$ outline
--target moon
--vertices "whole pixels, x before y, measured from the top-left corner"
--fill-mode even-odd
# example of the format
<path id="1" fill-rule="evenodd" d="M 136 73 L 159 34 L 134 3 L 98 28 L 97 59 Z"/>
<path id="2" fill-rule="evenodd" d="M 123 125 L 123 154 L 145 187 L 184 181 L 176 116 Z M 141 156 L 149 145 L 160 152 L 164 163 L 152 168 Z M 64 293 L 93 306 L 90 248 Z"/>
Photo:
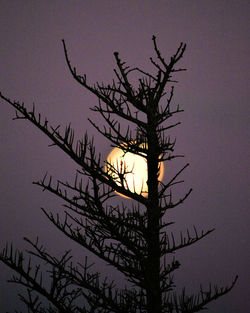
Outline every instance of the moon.
<path id="1" fill-rule="evenodd" d="M 147 181 L 148 177 L 147 162 L 146 158 L 129 152 L 125 152 L 119 148 L 114 148 L 109 154 L 107 158 L 106 168 L 106 172 L 111 175 L 113 180 L 120 186 L 124 185 L 124 188 L 134 193 L 140 194 L 147 197 L 148 190 Z M 164 167 L 163 162 L 160 162 L 159 176 L 157 180 L 161 181 L 164 174 Z M 118 194 L 126 198 L 127 197 L 119 193 Z"/>

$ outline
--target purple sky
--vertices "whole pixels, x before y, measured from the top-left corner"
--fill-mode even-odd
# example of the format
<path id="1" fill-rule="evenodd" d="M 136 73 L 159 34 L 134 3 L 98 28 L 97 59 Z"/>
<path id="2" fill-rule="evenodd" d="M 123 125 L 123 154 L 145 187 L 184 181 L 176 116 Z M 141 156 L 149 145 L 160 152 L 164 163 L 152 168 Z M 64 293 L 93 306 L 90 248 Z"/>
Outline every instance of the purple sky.
<path id="1" fill-rule="evenodd" d="M 88 116 L 98 121 L 100 120 L 88 109 L 97 103 L 95 98 L 85 91 L 72 79 L 66 66 L 61 43 L 63 37 L 66 41 L 72 62 L 92 82 L 99 81 L 110 82 L 113 77 L 114 51 L 119 51 L 121 57 L 133 66 L 141 66 L 150 71 L 149 57 L 153 54 L 151 37 L 155 33 L 163 56 L 172 55 L 181 41 L 187 42 L 187 50 L 180 66 L 188 68 L 187 72 L 178 75 L 179 83 L 176 87 L 174 102 L 180 103 L 185 110 L 181 117 L 183 124 L 173 132 L 177 137 L 176 152 L 186 154 L 186 159 L 172 164 L 172 172 L 186 161 L 191 163 L 185 174 L 185 188 L 193 187 L 194 192 L 184 205 L 171 213 L 171 217 L 177 222 L 176 230 L 194 225 L 204 229 L 216 227 L 216 231 L 198 244 L 187 249 L 178 255 L 183 266 L 176 276 L 177 282 L 191 288 L 211 282 L 222 284 L 230 283 L 236 273 L 240 275 L 239 282 L 232 292 L 210 306 L 212 313 L 245 313 L 250 309 L 249 286 L 250 253 L 249 248 L 249 213 L 247 148 L 249 127 L 248 82 L 248 70 L 249 43 L 248 35 L 249 1 L 245 0 L 186 0 L 89 1 L 68 1 L 64 0 L 42 1 L 1 0 L 0 19 L 0 62 L 1 66 L 0 89 L 5 96 L 25 102 L 30 108 L 35 101 L 37 109 L 54 124 L 65 125 L 71 121 L 79 137 L 88 129 L 90 135 L 95 135 L 96 148 L 105 158 L 110 151 L 107 142 L 95 132 L 87 121 Z M 42 243 L 48 243 L 48 248 L 56 253 L 72 248 L 81 257 L 82 251 L 51 226 L 39 208 L 43 206 L 51 210 L 60 208 L 58 200 L 30 183 L 42 178 L 46 171 L 60 179 L 73 179 L 75 166 L 62 152 L 55 148 L 48 148 L 49 140 L 25 121 L 11 121 L 15 111 L 7 104 L 1 101 L 0 127 L 1 167 L 1 194 L 0 245 L 10 240 L 19 248 L 24 249 L 23 235 L 34 239 L 38 234 Z M 11 272 L 0 263 L 0 312 L 18 309 L 17 286 L 5 283 Z M 106 269 L 97 263 L 97 268 L 101 271 Z M 166 168 L 165 180 L 169 173 Z"/>

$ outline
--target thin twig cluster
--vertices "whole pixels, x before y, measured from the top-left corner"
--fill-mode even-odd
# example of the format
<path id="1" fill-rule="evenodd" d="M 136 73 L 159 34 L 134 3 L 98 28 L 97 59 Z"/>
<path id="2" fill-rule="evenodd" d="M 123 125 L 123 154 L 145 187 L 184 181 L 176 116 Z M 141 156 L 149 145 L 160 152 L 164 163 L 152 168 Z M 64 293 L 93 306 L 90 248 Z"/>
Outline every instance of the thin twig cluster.
<path id="1" fill-rule="evenodd" d="M 186 46 L 182 42 L 168 62 L 163 58 L 158 47 L 155 36 L 152 37 L 156 59 L 149 58 L 156 74 L 151 74 L 137 67 L 131 68 L 121 60 L 118 51 L 114 53 L 116 63 L 115 78 L 111 84 L 89 84 L 86 75 L 79 75 L 71 64 L 65 42 L 63 44 L 66 61 L 73 78 L 84 88 L 88 90 L 98 98 L 98 104 L 93 108 L 105 121 L 103 128 L 90 120 L 95 129 L 107 139 L 113 146 L 146 158 L 148 163 L 148 195 L 133 192 L 127 188 L 126 172 L 118 173 L 114 166 L 103 162 L 101 156 L 96 153 L 93 140 L 89 138 L 87 132 L 82 140 L 75 140 L 74 132 L 70 124 L 63 133 L 59 126 L 51 126 L 48 120 L 35 112 L 35 106 L 30 112 L 25 106 L 0 94 L 1 98 L 16 109 L 16 119 L 26 119 L 39 129 L 60 149 L 72 159 L 78 167 L 74 183 L 55 181 L 46 174 L 44 178 L 34 183 L 64 201 L 64 209 L 61 215 L 41 209 L 52 224 L 65 235 L 123 274 L 128 283 L 128 287 L 118 288 L 114 282 L 93 271 L 87 259 L 83 263 L 75 264 L 69 250 L 64 253 L 61 258 L 54 257 L 36 240 L 25 239 L 31 248 L 27 252 L 29 258 L 24 257 L 23 253 L 7 245 L 0 254 L 0 260 L 18 273 L 10 281 L 25 286 L 27 295 L 20 295 L 20 299 L 26 304 L 28 312 L 105 313 L 190 313 L 205 309 L 207 304 L 230 291 L 236 282 L 237 277 L 229 287 L 221 288 L 209 286 L 206 291 L 202 288 L 194 295 L 187 295 L 185 288 L 179 296 L 176 292 L 173 273 L 180 268 L 180 263 L 173 257 L 176 251 L 193 244 L 210 234 L 213 230 L 199 231 L 195 228 L 177 236 L 170 229 L 173 222 L 166 220 L 166 212 L 182 204 L 191 192 L 191 188 L 179 199 L 174 201 L 172 195 L 173 188 L 183 181 L 178 178 L 189 164 L 184 165 L 176 174 L 165 183 L 158 181 L 160 162 L 168 161 L 181 156 L 174 153 L 175 141 L 167 134 L 169 129 L 177 126 L 181 122 L 169 123 L 171 118 L 183 111 L 179 106 L 173 109 L 172 102 L 174 91 L 174 74 L 186 70 L 175 66 L 183 56 Z M 113 197 L 119 197 L 116 193 L 121 194 L 132 200 L 113 205 L 112 201 Z M 137 88 L 133 87 L 129 75 L 135 72 L 140 75 Z M 35 257 L 46 266 L 45 274 L 39 265 L 33 265 Z"/>

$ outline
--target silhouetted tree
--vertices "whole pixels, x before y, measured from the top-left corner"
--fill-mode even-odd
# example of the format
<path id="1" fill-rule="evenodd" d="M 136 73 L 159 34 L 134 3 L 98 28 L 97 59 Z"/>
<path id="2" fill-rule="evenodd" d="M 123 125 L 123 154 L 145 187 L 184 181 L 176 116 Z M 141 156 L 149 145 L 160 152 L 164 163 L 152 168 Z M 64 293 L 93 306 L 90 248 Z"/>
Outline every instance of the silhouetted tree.
<path id="1" fill-rule="evenodd" d="M 0 260 L 19 274 L 10 280 L 24 286 L 28 294 L 19 296 L 27 306 L 29 312 L 61 312 L 143 313 L 197 312 L 204 309 L 210 302 L 230 291 L 236 282 L 237 276 L 230 286 L 219 288 L 215 286 L 205 290 L 201 287 L 197 294 L 186 295 L 185 287 L 179 296 L 175 289 L 173 274 L 181 265 L 173 256 L 176 251 L 191 245 L 208 235 L 213 230 L 203 231 L 192 230 L 180 234 L 177 239 L 171 231 L 171 222 L 164 218 L 167 211 L 183 203 L 190 194 L 191 188 L 180 200 L 174 201 L 172 195 L 173 186 L 181 182 L 179 177 L 188 164 L 183 167 L 166 183 L 159 182 L 159 162 L 169 161 L 179 156 L 174 153 L 175 141 L 170 138 L 167 131 L 180 123 L 167 123 L 171 118 L 182 111 L 178 106 L 174 108 L 172 102 L 175 81 L 171 76 L 185 69 L 175 67 L 183 56 L 186 45 L 181 43 L 175 54 L 167 62 L 162 56 L 158 48 L 155 36 L 152 37 L 156 59 L 150 58 L 156 74 L 152 74 L 137 67 L 131 68 L 121 61 L 118 52 L 114 53 L 116 63 L 115 78 L 109 85 L 100 84 L 90 85 L 85 75 L 81 76 L 71 64 L 64 40 L 63 45 L 68 67 L 74 79 L 98 98 L 98 104 L 92 109 L 101 115 L 107 125 L 101 127 L 90 121 L 96 130 L 111 142 L 112 146 L 119 147 L 125 154 L 129 152 L 146 158 L 148 171 L 148 193 L 136 193 L 127 188 L 126 177 L 128 170 L 125 164 L 119 171 L 115 166 L 102 160 L 100 156 L 96 155 L 93 140 L 89 140 L 87 133 L 82 140 L 74 140 L 74 132 L 70 125 L 62 133 L 58 127 L 51 126 L 48 121 L 35 112 L 35 108 L 30 112 L 24 105 L 12 100 L 1 94 L 1 98 L 14 107 L 17 113 L 15 119 L 27 119 L 51 139 L 53 143 L 63 151 L 74 161 L 78 168 L 74 183 L 58 181 L 54 184 L 50 176 L 34 183 L 65 201 L 66 212 L 64 217 L 41 209 L 53 225 L 71 239 L 123 274 L 127 281 L 127 288 L 117 288 L 113 282 L 91 271 L 87 258 L 84 264 L 74 264 L 70 251 L 66 251 L 61 258 L 54 257 L 36 240 L 25 239 L 30 245 L 29 257 L 26 261 L 22 252 L 7 245 L 0 254 Z M 45 284 L 39 265 L 33 265 L 35 255 L 49 267 L 50 284 Z M 112 205 L 112 196 L 121 197 L 113 192 L 129 197 L 131 202 L 120 199 L 120 204 Z M 131 74 L 139 74 L 138 87 L 131 85 Z M 123 125 L 127 125 L 125 131 L 121 130 Z"/>

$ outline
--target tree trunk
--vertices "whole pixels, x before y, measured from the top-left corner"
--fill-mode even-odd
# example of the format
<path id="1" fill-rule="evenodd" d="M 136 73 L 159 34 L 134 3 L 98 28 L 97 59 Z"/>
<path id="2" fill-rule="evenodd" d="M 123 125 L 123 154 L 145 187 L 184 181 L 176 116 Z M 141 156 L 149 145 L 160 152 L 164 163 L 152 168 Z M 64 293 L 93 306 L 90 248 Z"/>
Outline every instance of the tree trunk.
<path id="1" fill-rule="evenodd" d="M 147 207 L 148 221 L 148 232 L 147 236 L 148 244 L 148 259 L 146 271 L 147 285 L 147 295 L 148 313 L 161 313 L 161 301 L 160 278 L 160 242 L 159 229 L 160 213 L 158 207 L 158 172 L 159 146 L 157 134 L 156 129 L 156 125 L 154 120 L 155 111 L 148 115 L 148 157 L 147 161 L 148 167 L 148 203 Z"/>

